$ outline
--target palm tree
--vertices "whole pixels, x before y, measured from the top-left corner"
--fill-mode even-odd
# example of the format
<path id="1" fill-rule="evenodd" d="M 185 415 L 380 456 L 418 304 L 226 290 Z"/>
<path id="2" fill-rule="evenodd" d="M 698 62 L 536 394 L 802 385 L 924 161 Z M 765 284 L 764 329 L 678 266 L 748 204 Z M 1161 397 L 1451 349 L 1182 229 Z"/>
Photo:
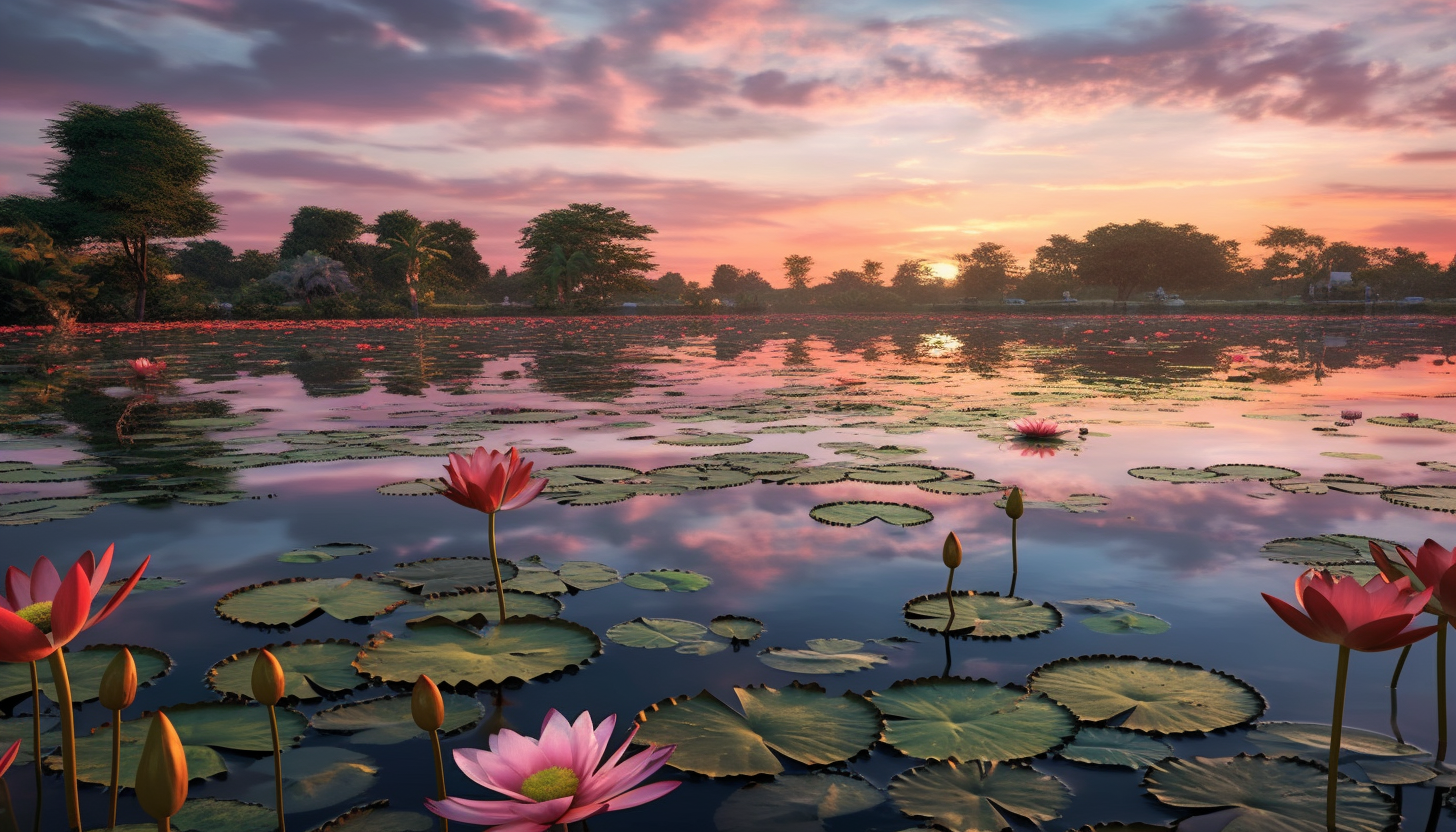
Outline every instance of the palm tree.
<path id="1" fill-rule="evenodd" d="M 417 225 L 392 237 L 379 242 L 389 248 L 391 253 L 385 258 L 386 262 L 398 260 L 405 264 L 405 279 L 408 288 L 411 310 L 415 318 L 419 318 L 419 310 L 416 285 L 423 270 L 438 259 L 450 259 L 448 251 L 435 247 L 438 241 L 434 234 L 422 225 Z"/>
<path id="2" fill-rule="evenodd" d="M 553 246 L 549 263 L 545 270 L 545 276 L 556 299 L 558 306 L 565 306 L 567 293 L 576 287 L 583 275 L 593 267 L 594 262 L 589 252 L 585 250 L 577 250 L 568 257 L 560 244 Z"/>

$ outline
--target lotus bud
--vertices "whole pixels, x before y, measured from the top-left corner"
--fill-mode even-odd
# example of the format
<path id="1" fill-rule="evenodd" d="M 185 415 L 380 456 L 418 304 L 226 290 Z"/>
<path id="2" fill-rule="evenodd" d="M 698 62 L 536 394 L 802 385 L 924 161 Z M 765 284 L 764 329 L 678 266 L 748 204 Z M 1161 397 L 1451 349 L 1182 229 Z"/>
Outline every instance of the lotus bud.
<path id="1" fill-rule="evenodd" d="M 102 675 L 99 690 L 99 699 L 102 706 L 111 711 L 121 711 L 131 706 L 134 701 L 138 685 L 137 669 L 132 655 L 128 649 L 124 647 L 112 659 Z"/>
<path id="2" fill-rule="evenodd" d="M 163 713 L 159 712 L 154 715 L 135 773 L 135 790 L 138 801 L 145 812 L 159 820 L 173 817 L 183 806 L 188 794 L 188 770 L 183 746 L 170 720 Z"/>
<path id="3" fill-rule="evenodd" d="M 251 680 L 253 697 L 263 705 L 274 706 L 283 698 L 285 691 L 284 673 L 280 663 L 268 650 L 262 649 L 255 660 Z"/>
<path id="4" fill-rule="evenodd" d="M 1005 511 L 1008 517 L 1014 520 L 1020 519 L 1024 512 L 1024 506 L 1023 497 L 1019 487 L 1014 487 L 1008 496 L 1006 502 Z"/>
<path id="5" fill-rule="evenodd" d="M 946 566 L 951 569 L 957 568 L 961 565 L 963 557 L 962 547 L 958 538 L 954 532 L 949 532 L 943 545 L 943 561 Z"/>
<path id="6" fill-rule="evenodd" d="M 443 699 L 437 686 L 427 675 L 420 675 L 413 688 L 411 709 L 414 722 L 422 731 L 433 732 L 438 730 L 443 726 L 445 716 Z"/>

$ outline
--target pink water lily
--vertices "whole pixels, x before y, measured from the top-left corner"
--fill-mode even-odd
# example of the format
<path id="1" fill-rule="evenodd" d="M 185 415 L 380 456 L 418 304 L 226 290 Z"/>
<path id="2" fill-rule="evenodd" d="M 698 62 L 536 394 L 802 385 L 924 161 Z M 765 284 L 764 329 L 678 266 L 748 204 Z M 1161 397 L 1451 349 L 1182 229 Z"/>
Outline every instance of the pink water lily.
<path id="1" fill-rule="evenodd" d="M 452 797 L 425 801 L 428 810 L 446 819 L 495 827 L 493 832 L 542 832 L 557 824 L 569 824 L 601 813 L 638 806 L 664 796 L 681 784 L 673 780 L 638 786 L 661 767 L 675 750 L 675 746 L 652 747 L 623 761 L 623 755 L 638 730 L 635 725 L 624 743 L 603 762 L 602 758 L 616 722 L 613 714 L 593 729 L 590 713 L 583 712 L 573 724 L 553 708 L 545 717 L 539 741 L 506 728 L 489 738 L 489 750 L 466 748 L 454 750 L 455 762 L 470 779 L 510 799 L 486 801 Z"/>
<path id="2" fill-rule="evenodd" d="M 446 467 L 448 478 L 440 478 L 441 483 L 446 486 L 445 496 L 460 504 L 489 514 L 520 507 L 532 501 L 547 484 L 547 479 L 531 479 L 533 463 L 521 461 L 517 448 L 511 448 L 508 454 L 479 447 L 467 457 L 451 452 Z"/>
<path id="3" fill-rule="evenodd" d="M 52 562 L 44 556 L 38 558 L 29 574 L 14 566 L 8 568 L 5 579 L 6 596 L 0 600 L 0 662 L 24 663 L 43 659 L 76 637 L 83 631 L 107 618 L 127 596 L 140 579 L 149 562 L 149 555 L 102 609 L 94 615 L 90 615 L 91 606 L 105 584 L 115 546 L 109 546 L 98 561 L 89 549 L 83 554 L 62 579 Z"/>
<path id="4" fill-rule="evenodd" d="M 1413 589 L 1409 578 L 1402 577 L 1394 581 L 1381 577 L 1362 585 L 1353 577 L 1336 577 L 1324 570 L 1310 569 L 1300 575 L 1295 584 L 1296 599 L 1303 608 L 1303 612 L 1283 600 L 1264 593 L 1263 597 L 1276 614 L 1298 632 L 1313 640 L 1337 645 L 1361 652 L 1379 652 L 1405 646 L 1437 632 L 1435 626 L 1410 627 L 1411 623 L 1431 598 L 1433 590 L 1429 588 L 1419 591 Z"/>
<path id="5" fill-rule="evenodd" d="M 1053 421 L 1042 418 L 1033 418 L 1029 417 L 1010 422 L 1009 427 L 1018 433 L 1020 438 L 1035 439 L 1053 439 L 1069 432 L 1060 428 L 1059 424 Z"/>
<path id="6" fill-rule="evenodd" d="M 140 377 L 147 378 L 157 374 L 166 369 L 167 365 L 166 362 L 158 361 L 154 361 L 146 357 L 138 357 L 140 358 L 128 359 L 127 363 L 136 375 Z"/>
<path id="7" fill-rule="evenodd" d="M 1412 583 L 1432 591 L 1432 599 L 1426 610 L 1439 615 L 1456 613 L 1456 551 L 1445 548 L 1428 538 L 1414 555 L 1403 546 L 1397 545 L 1396 552 L 1403 563 L 1399 564 L 1393 561 L 1375 541 L 1368 541 L 1372 557 L 1387 579 L 1413 578 Z"/>
<path id="8" fill-rule="evenodd" d="M 0 777 L 3 777 L 17 757 L 20 749 L 21 740 L 17 739 L 8 748 L 3 754 L 0 754 Z"/>

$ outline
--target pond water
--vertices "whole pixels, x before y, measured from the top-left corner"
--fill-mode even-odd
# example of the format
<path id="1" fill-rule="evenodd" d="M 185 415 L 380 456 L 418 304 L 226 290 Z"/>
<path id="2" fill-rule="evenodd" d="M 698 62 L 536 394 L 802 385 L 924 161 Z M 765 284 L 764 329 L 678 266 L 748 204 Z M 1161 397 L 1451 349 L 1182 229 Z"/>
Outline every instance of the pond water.
<path id="1" fill-rule="evenodd" d="M 753 724 L 783 755 L 764 751 L 779 780 L 661 771 L 686 783 L 656 803 L 591 819 L 590 830 L 909 830 L 937 811 L 899 780 L 898 805 L 879 790 L 926 760 L 893 747 L 889 732 L 912 720 L 880 719 L 861 694 L 890 710 L 943 675 L 1025 686 L 1032 671 L 1059 659 L 1100 655 L 1155 657 L 1222 671 L 1256 691 L 1200 673 L 1189 717 L 1233 700 L 1258 703 L 1205 734 L 1169 717 L 1165 752 L 1124 731 L 1115 738 L 1153 759 L 1291 753 L 1323 761 L 1319 744 L 1281 744 L 1249 722 L 1329 723 L 1337 648 L 1307 640 L 1277 620 L 1259 593 L 1290 599 L 1302 566 L 1273 560 L 1260 548 L 1277 539 L 1351 535 L 1278 547 L 1277 558 L 1368 560 L 1359 538 L 1456 544 L 1456 383 L 1450 361 L 1456 322 L 1430 318 L 979 316 L 930 317 L 602 318 L 93 327 L 64 339 L 39 330 L 0 330 L 0 565 L 28 566 L 41 553 L 69 566 L 82 551 L 116 543 L 116 579 L 151 554 L 148 575 L 183 583 L 132 594 L 112 617 L 71 645 L 129 644 L 164 652 L 171 671 L 143 689 L 124 719 L 183 703 L 224 702 L 208 669 L 263 645 L 343 639 L 310 655 L 309 675 L 322 693 L 290 705 L 302 716 L 405 691 L 354 672 L 353 654 L 378 677 L 400 672 L 400 657 L 435 661 L 473 634 L 452 624 L 407 624 L 430 614 L 419 597 L 379 574 L 420 559 L 486 557 L 487 519 L 412 482 L 439 476 L 448 449 L 517 447 L 553 483 L 536 501 L 498 516 L 500 556 L 517 564 L 516 589 L 554 590 L 564 625 L 533 624 L 543 660 L 571 667 L 525 682 L 456 684 L 464 729 L 442 740 L 446 750 L 481 745 L 502 726 L 535 736 L 547 710 L 618 717 L 617 743 L 644 708 L 646 728 L 672 735 L 710 695 L 740 711 L 739 686 L 776 727 Z M 309 829 L 371 800 L 414 814 L 433 791 L 429 742 L 405 730 L 347 734 L 382 719 L 368 710 L 317 719 L 283 760 L 303 781 L 289 790 L 290 828 Z M 990 792 L 1010 826 L 1062 830 L 1111 821 L 1166 825 L 1195 813 L 1149 797 L 1141 768 L 1080 763 L 1055 750 L 1072 735 L 1030 719 L 990 733 L 1020 739 L 1044 729 L 1059 735 L 1036 749 L 986 754 L 1058 779 Z M 1434 639 L 1416 644 L 1400 678 L 1398 724 L 1389 685 L 1398 652 L 1353 655 L 1346 725 L 1436 749 Z M 1015 484 L 1029 501 L 1018 527 L 1015 596 L 1035 602 L 1017 613 L 983 611 L 986 626 L 1030 629 L 1029 638 L 942 637 L 934 617 L 907 624 L 905 603 L 946 589 L 941 543 L 953 531 L 965 547 L 955 589 L 1011 594 L 1011 522 L 996 502 Z M 234 736 L 197 743 L 217 775 L 192 783 L 191 797 L 272 803 L 271 761 Z M 1381 786 L 1412 829 L 1456 828 L 1456 814 L 1429 783 Z M 301 600 L 233 592 L 284 579 L 348 579 L 338 591 L 344 621 Z M 0 665 L 1 737 L 30 736 L 28 675 Z M 739 642 L 687 625 L 609 629 L 640 618 L 709 623 L 719 615 L 758 619 L 762 635 Z M 809 738 L 783 738 L 790 705 L 846 757 L 825 767 L 802 764 Z M 1406 757 L 1355 755 L 1341 769 L 1359 780 L 1399 780 L 1399 761 L 1430 762 L 1411 749 Z M 824 709 L 832 700 L 862 710 L 887 740 L 858 746 Z M 27 762 L 6 777 L 19 829 L 33 821 L 36 784 Z M 1044 444 L 1013 439 L 1006 422 L 1035 414 L 1071 431 Z M 722 738 L 681 757 L 707 774 L 740 759 Z M 64 829 L 59 776 L 45 775 L 42 829 Z M 591 580 L 668 569 L 672 592 Z M 339 829 L 434 829 L 424 815 L 400 814 Z M 468 583 L 478 562 L 435 563 L 436 588 Z M 82 784 L 87 827 L 104 825 L 106 791 Z M 140 381 L 122 361 L 143 355 L 168 363 L 162 375 Z M 451 795 L 491 797 L 446 761 Z M 94 700 L 77 710 L 83 736 L 109 719 Z M 549 598 L 508 593 L 509 604 L 550 615 Z M 732 716 L 725 735 L 757 749 L 758 737 Z M 847 526 L 866 502 L 891 518 Z M 1238 808 L 1179 828 L 1218 829 Z M 969 684 L 931 699 L 990 695 Z M 122 821 L 147 820 L 124 795 Z M 635 637 L 666 645 L 661 650 L 622 645 Z M 233 718 L 267 722 L 256 706 Z"/>

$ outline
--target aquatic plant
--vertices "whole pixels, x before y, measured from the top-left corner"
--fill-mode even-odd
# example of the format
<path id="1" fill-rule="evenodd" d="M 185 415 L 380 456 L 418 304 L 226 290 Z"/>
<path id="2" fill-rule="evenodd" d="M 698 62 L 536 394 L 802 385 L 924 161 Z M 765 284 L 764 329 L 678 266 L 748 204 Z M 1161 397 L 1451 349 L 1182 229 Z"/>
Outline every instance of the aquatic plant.
<path id="1" fill-rule="evenodd" d="M 1360 420 L 1363 416 L 1363 411 L 1352 409 L 1346 409 L 1341 411 L 1341 420 L 1351 422 Z"/>
<path id="2" fill-rule="evenodd" d="M 641 786 L 637 785 L 661 768 L 675 750 L 675 746 L 653 746 L 623 762 L 622 757 L 638 731 L 636 724 L 622 745 L 603 762 L 602 758 L 616 721 L 613 714 L 594 727 L 589 712 L 583 712 L 573 724 L 553 708 L 545 717 L 539 741 L 506 728 L 489 738 L 489 750 L 466 748 L 456 749 L 453 756 L 463 773 L 478 784 L 507 796 L 508 800 L 486 801 L 452 797 L 425 801 L 427 808 L 438 816 L 480 825 L 508 824 L 512 832 L 544 832 L 555 824 L 568 824 L 606 812 L 642 805 L 670 793 L 681 784 L 676 781 L 664 781 Z"/>
<path id="3" fill-rule="evenodd" d="M 139 357 L 126 360 L 127 364 L 137 377 L 145 379 L 156 375 L 167 368 L 166 362 L 154 361 L 147 357 Z"/>
<path id="4" fill-rule="evenodd" d="M 1415 412 L 1401 412 L 1400 417 L 1412 423 L 1419 420 L 1419 414 Z"/>
<path id="5" fill-rule="evenodd" d="M 1060 428 L 1057 422 L 1038 417 L 1027 417 L 1009 423 L 1009 427 L 1018 433 L 1018 438 L 1047 440 L 1059 437 L 1069 432 Z"/>
<path id="6" fill-rule="evenodd" d="M 445 467 L 449 476 L 440 478 L 440 482 L 446 486 L 445 496 L 459 504 L 486 513 L 489 518 L 489 548 L 497 588 L 503 588 L 496 546 L 495 513 L 520 507 L 532 501 L 547 485 L 547 479 L 531 479 L 533 463 L 521 461 L 518 450 L 512 447 L 508 455 L 478 446 L 468 457 L 453 453 L 449 454 L 449 462 Z M 507 619 L 504 592 L 498 594 L 501 621 Z"/>
<path id="7" fill-rule="evenodd" d="M 108 828 L 114 828 L 117 821 L 117 802 L 119 794 L 121 731 L 121 711 L 133 704 L 138 686 L 138 677 L 136 664 L 129 648 L 122 647 L 111 660 L 102 676 L 99 688 L 99 700 L 102 706 L 111 712 L 112 720 L 111 791 L 108 820 Z"/>
<path id="8" fill-rule="evenodd" d="M 267 708 L 273 751 L 276 808 L 278 821 L 278 832 L 285 832 L 285 814 L 283 806 L 283 780 L 281 768 L 281 752 L 276 711 L 276 706 L 285 694 L 285 677 L 281 664 L 268 649 L 260 649 L 254 663 L 251 674 L 251 689 L 254 699 Z"/>
<path id="9" fill-rule="evenodd" d="M 9 746 L 3 754 L 0 754 L 0 777 L 3 777 L 18 755 L 22 740 L 17 739 Z"/>
<path id="10" fill-rule="evenodd" d="M 170 820 L 181 808 L 186 801 L 188 790 L 188 770 L 184 747 L 174 727 L 165 714 L 159 711 L 153 717 L 137 767 L 135 778 L 136 797 L 143 810 L 157 820 L 159 832 L 165 832 L 171 828 Z"/>
<path id="11" fill-rule="evenodd" d="M 962 546 L 954 532 L 949 532 L 943 544 L 943 561 L 949 571 L 946 592 L 946 598 L 948 606 L 948 617 L 946 628 L 948 632 L 953 625 L 955 617 L 955 610 L 953 596 L 953 581 L 955 569 L 961 565 L 963 558 Z"/>
<path id="12" fill-rule="evenodd" d="M 1012 550 L 1013 570 L 1012 579 L 1008 595 L 1014 596 L 1016 583 L 1019 569 L 1017 547 L 1017 524 L 1020 518 L 1024 513 L 1024 500 L 1019 487 L 1013 487 L 1006 500 L 1005 511 L 1012 523 L 1011 546 Z"/>
<path id="13" fill-rule="evenodd" d="M 1437 615 L 1436 668 L 1438 741 L 1436 759 L 1444 762 L 1448 745 L 1448 727 L 1446 703 L 1446 640 L 1450 611 L 1456 610 L 1456 553 L 1428 538 L 1415 555 L 1397 543 L 1395 549 L 1402 562 L 1399 566 L 1389 558 L 1381 546 L 1372 540 L 1369 544 L 1371 555 L 1387 580 L 1407 579 L 1432 593 L 1425 610 Z"/>
<path id="14" fill-rule="evenodd" d="M 438 799 L 443 800 L 447 797 L 444 776 L 443 761 L 438 732 L 445 722 L 445 708 L 443 699 L 438 688 L 427 675 L 421 674 L 414 685 L 411 700 L 411 716 L 416 726 L 430 736 L 434 763 Z M 448 820 L 442 817 L 441 824 L 443 832 L 448 832 Z"/>

